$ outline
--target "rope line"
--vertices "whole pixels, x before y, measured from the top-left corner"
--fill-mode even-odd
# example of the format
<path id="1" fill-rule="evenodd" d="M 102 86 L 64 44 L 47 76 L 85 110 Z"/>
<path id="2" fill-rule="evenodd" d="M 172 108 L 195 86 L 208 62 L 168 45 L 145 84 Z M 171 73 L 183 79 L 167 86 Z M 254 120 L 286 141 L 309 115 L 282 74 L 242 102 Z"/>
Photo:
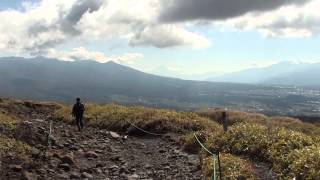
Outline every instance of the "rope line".
<path id="1" fill-rule="evenodd" d="M 160 134 L 147 131 L 141 128 L 140 128 L 134 124 L 130 122 L 130 121 L 125 119 L 125 121 L 126 121 L 131 125 L 137 129 L 145 133 L 156 136 L 162 136 L 165 134 Z"/>
<path id="2" fill-rule="evenodd" d="M 213 176 L 213 180 L 216 180 L 216 159 L 214 156 L 213 159 L 214 160 L 213 167 L 214 171 Z"/>
<path id="3" fill-rule="evenodd" d="M 211 155 L 214 156 L 216 156 L 216 154 L 215 154 L 206 148 L 201 142 L 198 138 L 196 134 L 197 133 L 194 133 L 194 137 L 195 137 L 197 141 L 203 149 Z"/>
<path id="4" fill-rule="evenodd" d="M 49 131 L 48 138 L 48 145 L 50 148 L 51 144 L 51 140 L 52 126 L 52 120 L 50 119 Z"/>
<path id="5" fill-rule="evenodd" d="M 205 151 L 211 155 L 212 155 L 213 161 L 213 174 L 211 179 L 214 180 L 218 179 L 217 178 L 216 165 L 216 159 L 217 155 L 206 148 L 201 142 L 197 136 L 195 132 L 194 135 L 194 136 L 198 143 Z"/>

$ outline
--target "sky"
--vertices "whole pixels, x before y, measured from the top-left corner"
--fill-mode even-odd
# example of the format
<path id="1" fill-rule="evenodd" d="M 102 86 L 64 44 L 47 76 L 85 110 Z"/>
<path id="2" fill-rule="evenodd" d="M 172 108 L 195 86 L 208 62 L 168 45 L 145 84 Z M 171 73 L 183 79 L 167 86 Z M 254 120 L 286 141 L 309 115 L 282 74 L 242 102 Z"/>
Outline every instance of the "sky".
<path id="1" fill-rule="evenodd" d="M 320 0 L 236 0 L 96 0 L 0 0 L 0 56 L 21 56 L 26 57 L 43 56 L 68 61 L 94 60 L 103 63 L 112 61 L 138 69 L 145 72 L 188 79 L 202 79 L 227 73 L 257 67 L 263 67 L 278 63 L 282 61 L 319 62 L 320 32 Z"/>

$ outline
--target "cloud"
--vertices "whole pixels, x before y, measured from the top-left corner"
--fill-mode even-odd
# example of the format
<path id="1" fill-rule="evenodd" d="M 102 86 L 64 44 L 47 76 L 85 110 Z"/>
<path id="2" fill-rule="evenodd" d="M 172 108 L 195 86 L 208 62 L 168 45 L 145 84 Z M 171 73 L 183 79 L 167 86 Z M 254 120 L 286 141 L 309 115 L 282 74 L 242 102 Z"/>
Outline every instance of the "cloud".
<path id="1" fill-rule="evenodd" d="M 116 42 L 111 40 L 125 40 L 130 46 L 150 46 L 158 48 L 179 46 L 203 48 L 208 47 L 209 41 L 203 36 L 195 32 L 188 31 L 183 25 L 178 25 L 174 24 L 168 25 L 160 25 L 157 21 L 161 5 L 160 0 L 70 0 L 66 1 L 60 0 L 42 0 L 36 3 L 27 3 L 23 5 L 24 10 L 6 10 L 0 11 L 0 18 L 2 22 L 0 25 L 0 51 L 4 52 L 27 53 L 35 55 L 40 54 L 48 49 L 51 49 L 63 44 L 75 42 L 79 44 L 78 46 L 84 46 L 88 42 L 93 42 L 97 40 L 108 42 Z M 153 33 L 156 37 L 150 37 Z"/>
<path id="2" fill-rule="evenodd" d="M 296 4 L 299 5 L 304 3 L 309 0 L 164 0 L 162 10 L 160 17 L 161 21 L 169 22 L 173 22 L 206 19 L 211 20 L 219 20 L 231 18 L 243 15 L 249 12 L 261 12 L 268 11 L 287 5 L 292 5 Z"/>
<path id="3" fill-rule="evenodd" d="M 79 48 L 74 48 L 70 51 L 58 51 L 54 49 L 48 49 L 40 55 L 50 58 L 53 58 L 66 61 L 74 61 L 91 60 L 103 63 L 111 61 L 121 63 L 131 64 L 141 59 L 145 56 L 144 55 L 140 53 L 127 53 L 123 55 L 117 56 L 108 56 L 101 52 L 94 51 L 90 51 L 83 47 L 77 47 Z"/>
<path id="4" fill-rule="evenodd" d="M 191 47 L 200 49 L 209 47 L 212 44 L 206 38 L 201 35 L 191 32 L 188 31 L 183 28 L 178 27 L 174 25 L 157 25 L 155 26 L 151 26 L 147 27 L 140 32 L 135 34 L 130 40 L 130 44 L 134 46 L 145 45 L 151 45 L 160 48 L 164 48 L 176 46 L 191 46 Z"/>
<path id="5" fill-rule="evenodd" d="M 280 8 L 276 10 L 271 11 L 259 14 L 253 13 L 249 13 L 245 15 L 225 21 L 215 22 L 215 25 L 220 27 L 224 25 L 230 26 L 237 29 L 244 30 L 256 30 L 260 32 L 264 35 L 270 37 L 308 37 L 316 35 L 320 33 L 320 12 L 318 7 L 320 7 L 320 0 L 314 0 L 302 6 L 288 6 Z"/>
<path id="6" fill-rule="evenodd" d="M 70 8 L 66 9 L 61 9 L 62 4 L 56 4 L 61 6 L 59 7 L 55 8 L 58 12 L 56 19 L 51 22 L 48 22 L 43 19 L 40 19 L 30 23 L 27 31 L 27 35 L 32 38 L 39 39 L 41 40 L 36 42 L 30 47 L 26 47 L 27 49 L 41 50 L 47 48 L 49 48 L 62 43 L 68 39 L 71 39 L 72 37 L 81 35 L 81 30 L 76 28 L 76 26 L 78 23 L 86 13 L 92 13 L 98 10 L 103 4 L 103 0 L 80 0 L 74 2 Z M 60 38 L 56 38 L 55 34 L 61 34 Z M 46 4 L 46 1 L 41 2 Z M 53 39 L 49 38 L 50 37 L 54 37 Z M 51 35 L 48 37 L 47 35 Z"/>

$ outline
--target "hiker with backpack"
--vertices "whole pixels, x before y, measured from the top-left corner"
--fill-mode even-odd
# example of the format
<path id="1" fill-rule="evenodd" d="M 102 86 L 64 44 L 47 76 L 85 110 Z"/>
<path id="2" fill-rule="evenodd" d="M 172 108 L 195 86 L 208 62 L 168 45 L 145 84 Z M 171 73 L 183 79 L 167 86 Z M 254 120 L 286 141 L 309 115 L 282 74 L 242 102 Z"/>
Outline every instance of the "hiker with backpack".
<path id="1" fill-rule="evenodd" d="M 77 97 L 76 102 L 73 107 L 72 112 L 73 117 L 75 117 L 76 123 L 79 131 L 81 131 L 83 128 L 83 116 L 85 109 L 84 105 L 80 102 L 80 98 L 78 98 Z"/>

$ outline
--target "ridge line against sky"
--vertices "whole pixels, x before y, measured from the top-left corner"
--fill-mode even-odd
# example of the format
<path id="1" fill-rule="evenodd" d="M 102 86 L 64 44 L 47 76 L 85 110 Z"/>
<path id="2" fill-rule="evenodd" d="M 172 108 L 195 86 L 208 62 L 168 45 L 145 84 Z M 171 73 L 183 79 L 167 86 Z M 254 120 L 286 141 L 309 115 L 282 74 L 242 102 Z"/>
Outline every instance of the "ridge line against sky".
<path id="1" fill-rule="evenodd" d="M 184 0 L 56 0 L 5 0 L 0 2 L 0 18 L 2 22 L 0 26 L 0 56 L 18 56 L 29 57 L 38 55 L 70 61 L 92 59 L 101 62 L 113 61 L 133 67 L 146 72 L 179 77 L 218 74 L 237 71 L 252 67 L 263 67 L 283 61 L 308 61 L 316 62 L 320 60 L 317 53 L 320 42 L 319 34 L 320 30 L 320 0 L 270 0 L 266 1 L 254 0 Z"/>

